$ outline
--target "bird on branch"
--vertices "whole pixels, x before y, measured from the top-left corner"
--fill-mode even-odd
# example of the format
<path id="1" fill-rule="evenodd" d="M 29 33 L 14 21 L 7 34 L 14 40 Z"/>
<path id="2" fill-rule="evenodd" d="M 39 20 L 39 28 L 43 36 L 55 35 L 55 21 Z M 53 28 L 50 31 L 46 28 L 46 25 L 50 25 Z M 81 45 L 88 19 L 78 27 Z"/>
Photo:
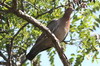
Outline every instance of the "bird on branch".
<path id="1" fill-rule="evenodd" d="M 52 20 L 47 26 L 50 30 L 51 32 L 55 34 L 55 35 L 59 41 L 60 42 L 62 42 L 68 33 L 70 26 L 70 16 L 73 11 L 73 9 L 74 8 L 70 7 L 66 9 L 64 14 L 63 17 L 59 18 L 61 19 L 56 20 Z M 32 60 L 34 57 L 35 59 L 35 56 L 39 53 L 52 47 L 53 47 L 53 43 L 51 39 L 49 38 L 45 32 L 43 32 L 39 37 L 37 40 L 35 44 L 30 51 L 26 56 L 27 59 Z"/>

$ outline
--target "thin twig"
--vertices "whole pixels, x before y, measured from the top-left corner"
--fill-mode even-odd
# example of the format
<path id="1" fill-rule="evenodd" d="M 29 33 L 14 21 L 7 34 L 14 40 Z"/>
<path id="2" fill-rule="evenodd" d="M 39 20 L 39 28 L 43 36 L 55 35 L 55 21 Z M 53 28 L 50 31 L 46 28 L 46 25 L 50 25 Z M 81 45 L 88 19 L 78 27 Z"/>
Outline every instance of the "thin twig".
<path id="1" fill-rule="evenodd" d="M 7 59 L 4 54 L 0 51 L 0 55 L 6 62 L 7 60 Z"/>
<path id="2" fill-rule="evenodd" d="M 0 33 L 9 33 L 6 31 L 0 31 Z"/>
<path id="3" fill-rule="evenodd" d="M 15 38 L 24 27 L 30 23 L 27 23 L 23 25 L 13 37 L 12 39 L 11 37 L 11 42 L 10 46 L 9 50 L 10 48 L 9 56 L 10 58 L 11 54 L 11 50 L 13 46 L 13 42 Z"/>
<path id="4" fill-rule="evenodd" d="M 21 9 L 24 13 L 24 9 L 23 0 L 21 0 Z"/>
<path id="5" fill-rule="evenodd" d="M 62 7 L 68 6 L 68 4 L 64 5 L 61 5 L 57 7 L 51 9 L 41 14 L 36 16 L 36 18 L 37 18 L 47 13 L 52 13 L 53 11 L 54 10 L 59 8 Z"/>
<path id="6" fill-rule="evenodd" d="M 30 23 L 27 23 L 23 25 L 17 32 L 13 37 L 13 39 L 17 36 L 22 29 Z"/>
<path id="7" fill-rule="evenodd" d="M 9 13 L 11 11 L 7 10 L 0 10 L 0 13 Z"/>
<path id="8" fill-rule="evenodd" d="M 4 6 L 9 9 L 10 9 L 12 8 L 5 3 L 2 3 L 0 0 L 0 5 Z"/>
<path id="9" fill-rule="evenodd" d="M 8 63 L 4 62 L 0 62 L 0 65 L 6 65 Z"/>

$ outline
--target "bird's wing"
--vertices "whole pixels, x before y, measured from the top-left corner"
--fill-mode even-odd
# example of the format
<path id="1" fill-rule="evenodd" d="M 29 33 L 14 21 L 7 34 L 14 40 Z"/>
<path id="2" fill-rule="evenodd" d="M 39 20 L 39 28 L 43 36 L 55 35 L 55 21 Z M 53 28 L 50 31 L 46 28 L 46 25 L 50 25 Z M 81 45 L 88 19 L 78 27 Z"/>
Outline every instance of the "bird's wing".
<path id="1" fill-rule="evenodd" d="M 49 31 L 54 32 L 57 27 L 58 27 L 58 23 L 57 20 L 53 20 L 46 26 L 51 30 Z"/>
<path id="2" fill-rule="evenodd" d="M 51 30 L 49 31 L 54 32 L 58 26 L 58 24 L 57 20 L 53 20 L 46 26 Z M 42 33 L 40 37 L 39 35 L 39 37 L 36 42 L 36 43 L 42 39 L 42 40 L 46 39 L 46 34 L 44 33 Z"/>

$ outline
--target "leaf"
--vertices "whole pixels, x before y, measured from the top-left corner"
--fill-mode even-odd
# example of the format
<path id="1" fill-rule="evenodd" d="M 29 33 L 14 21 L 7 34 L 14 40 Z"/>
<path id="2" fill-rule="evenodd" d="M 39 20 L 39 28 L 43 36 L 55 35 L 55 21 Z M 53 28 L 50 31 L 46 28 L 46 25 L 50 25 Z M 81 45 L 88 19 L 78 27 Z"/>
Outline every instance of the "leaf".
<path id="1" fill-rule="evenodd" d="M 71 53 L 71 56 L 75 56 L 74 52 L 72 55 Z"/>
<path id="2" fill-rule="evenodd" d="M 94 19 L 99 23 L 100 23 L 100 19 L 98 18 Z"/>
<path id="3" fill-rule="evenodd" d="M 5 0 L 5 2 L 11 2 L 13 0 Z"/>
<path id="4" fill-rule="evenodd" d="M 69 59 L 69 62 L 72 64 L 74 60 L 74 58 L 73 57 Z"/>
<path id="5" fill-rule="evenodd" d="M 98 28 L 99 26 L 99 24 L 95 22 L 94 23 Z"/>
<path id="6" fill-rule="evenodd" d="M 4 37 L 0 36 L 0 40 L 1 39 Z"/>

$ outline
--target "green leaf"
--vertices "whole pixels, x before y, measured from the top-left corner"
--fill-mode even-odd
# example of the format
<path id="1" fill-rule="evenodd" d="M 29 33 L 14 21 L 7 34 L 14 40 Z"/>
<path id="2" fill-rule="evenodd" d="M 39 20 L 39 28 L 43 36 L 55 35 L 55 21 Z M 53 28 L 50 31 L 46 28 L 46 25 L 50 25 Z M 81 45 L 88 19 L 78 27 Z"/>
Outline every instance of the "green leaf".
<path id="1" fill-rule="evenodd" d="M 74 52 L 72 55 L 71 53 L 71 56 L 75 56 Z"/>

